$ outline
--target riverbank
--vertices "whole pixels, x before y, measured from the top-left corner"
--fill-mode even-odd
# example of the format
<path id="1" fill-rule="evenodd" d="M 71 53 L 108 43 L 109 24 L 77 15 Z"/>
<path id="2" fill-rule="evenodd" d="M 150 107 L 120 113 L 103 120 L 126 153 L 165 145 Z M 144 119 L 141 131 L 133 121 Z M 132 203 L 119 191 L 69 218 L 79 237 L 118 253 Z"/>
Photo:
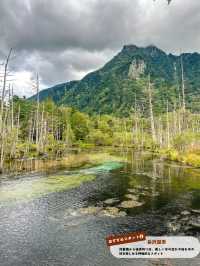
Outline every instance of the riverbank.
<path id="1" fill-rule="evenodd" d="M 47 172 L 41 172 L 30 174 L 20 175 L 15 178 L 2 179 L 0 186 L 1 205 L 0 210 L 0 231 L 1 237 L 0 244 L 0 259 L 4 266 L 14 265 L 18 266 L 27 265 L 72 265 L 75 260 L 78 265 L 112 265 L 121 266 L 121 262 L 110 255 L 106 245 L 105 238 L 109 235 L 144 230 L 146 234 L 158 236 L 165 235 L 188 235 L 199 236 L 197 221 L 200 200 L 199 185 L 200 170 L 192 168 L 157 158 L 150 153 L 144 153 L 134 152 L 130 149 L 124 152 L 113 150 L 109 155 L 107 148 L 98 152 L 90 151 L 83 153 L 88 156 L 87 162 L 97 163 L 101 160 L 118 158 L 119 163 L 111 163 L 107 161 L 103 164 L 92 167 L 83 166 L 76 169 L 50 167 Z M 124 265 L 136 265 L 137 263 L 125 261 Z M 128 158 L 128 163 L 120 164 L 123 159 Z M 70 183 L 75 176 L 77 184 Z M 191 263 L 197 266 L 197 260 L 193 259 Z M 71 164 L 71 159 L 70 155 L 67 162 Z M 185 262 L 181 262 L 181 266 L 186 266 Z M 74 159 L 78 158 L 81 154 L 77 154 Z M 98 249 L 99 257 L 95 255 Z M 147 265 L 141 260 L 141 265 Z M 79 158 L 79 164 L 83 161 Z"/>
<path id="2" fill-rule="evenodd" d="M 169 160 L 171 161 L 178 162 L 184 165 L 193 167 L 198 168 L 200 167 L 200 151 L 197 150 L 181 152 L 173 148 L 167 149 L 148 149 L 140 151 L 131 147 L 113 147 L 109 146 L 103 147 L 85 146 L 81 148 L 77 147 L 72 149 L 66 150 L 63 156 L 56 156 L 56 157 L 52 155 L 32 157 L 29 158 L 15 159 L 6 162 L 3 173 L 6 174 L 17 175 L 23 173 L 39 171 L 48 171 L 48 169 L 66 168 L 70 170 L 73 169 L 96 166 L 106 161 L 119 160 L 123 161 L 127 161 L 128 159 L 125 154 L 129 151 L 133 152 L 131 153 L 140 152 L 145 153 L 151 156 L 159 157 L 165 160 Z M 119 151 L 124 155 L 120 158 L 117 156 L 111 155 Z"/>
<path id="3" fill-rule="evenodd" d="M 156 154 L 160 155 L 161 156 L 165 159 L 172 161 L 179 162 L 185 165 L 191 166 L 196 168 L 200 168 L 200 152 L 199 150 L 191 151 L 186 151 L 182 152 L 175 149 L 162 149 L 157 152 L 156 150 Z"/>
<path id="4" fill-rule="evenodd" d="M 120 158 L 109 153 L 112 149 L 107 147 L 105 148 L 100 148 L 80 149 L 76 149 L 70 150 L 62 157 L 38 157 L 33 158 L 17 159 L 5 163 L 3 174 L 10 175 L 18 175 L 22 173 L 28 173 L 40 171 L 48 171 L 51 169 L 55 170 L 64 168 L 70 170 L 82 168 L 87 168 L 97 166 L 107 161 L 125 161 L 127 158 Z"/>

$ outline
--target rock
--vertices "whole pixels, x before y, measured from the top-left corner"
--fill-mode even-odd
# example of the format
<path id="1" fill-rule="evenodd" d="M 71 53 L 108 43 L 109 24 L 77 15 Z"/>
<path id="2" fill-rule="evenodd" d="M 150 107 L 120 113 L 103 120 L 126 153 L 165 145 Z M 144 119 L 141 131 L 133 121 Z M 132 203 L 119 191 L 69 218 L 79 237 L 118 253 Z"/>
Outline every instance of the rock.
<path id="1" fill-rule="evenodd" d="M 123 217 L 127 215 L 126 212 L 122 211 L 119 211 L 119 209 L 115 207 L 106 207 L 106 208 L 101 210 L 98 214 L 98 215 L 103 216 L 114 217 L 112 218 L 119 217 Z"/>
<path id="2" fill-rule="evenodd" d="M 198 209 L 191 209 L 191 212 L 195 214 L 200 215 L 200 210 Z"/>
<path id="3" fill-rule="evenodd" d="M 106 207 L 106 208 L 100 211 L 99 214 L 101 216 L 117 217 L 119 216 L 119 209 L 115 207 Z"/>
<path id="4" fill-rule="evenodd" d="M 135 186 L 135 188 L 140 190 L 141 189 L 146 189 L 140 185 L 136 185 L 138 186 Z"/>
<path id="5" fill-rule="evenodd" d="M 66 219 L 73 216 L 79 216 L 79 221 L 81 217 L 83 215 L 96 215 L 101 216 L 118 217 L 122 217 L 127 215 L 125 211 L 121 211 L 116 207 L 108 207 L 102 208 L 104 207 L 89 206 L 91 207 L 86 207 L 78 209 L 68 209 L 67 213 L 65 216 Z M 66 224 L 67 227 L 70 224 Z M 82 218 L 86 219 L 85 217 Z"/>
<path id="6" fill-rule="evenodd" d="M 200 222 L 190 222 L 189 224 L 192 228 L 196 229 L 200 229 Z"/>
<path id="7" fill-rule="evenodd" d="M 64 215 L 64 218 L 68 218 L 70 216 L 79 216 L 80 214 L 78 211 L 78 209 L 74 209 L 70 208 L 66 211 L 65 217 Z"/>
<path id="8" fill-rule="evenodd" d="M 169 222 L 167 225 L 170 231 L 173 232 L 177 232 L 181 229 L 181 225 L 179 223 L 173 222 Z"/>
<path id="9" fill-rule="evenodd" d="M 108 205 L 112 204 L 120 202 L 118 201 L 120 200 L 115 198 L 111 198 L 104 201 L 104 203 Z"/>
<path id="10" fill-rule="evenodd" d="M 178 220 L 180 217 L 180 215 L 175 215 L 177 216 L 174 216 L 170 219 L 173 220 Z"/>
<path id="11" fill-rule="evenodd" d="M 153 197 L 156 197 L 160 195 L 160 193 L 158 192 L 152 192 L 154 193 L 149 192 L 149 195 Z"/>
<path id="12" fill-rule="evenodd" d="M 119 213 L 119 209 L 116 207 L 106 207 L 105 210 L 110 213 L 114 215 Z"/>
<path id="13" fill-rule="evenodd" d="M 145 62 L 142 60 L 137 60 L 136 62 L 136 59 L 133 59 L 132 63 L 129 66 L 128 77 L 131 79 L 139 79 L 140 75 L 144 73 L 146 66 Z"/>
<path id="14" fill-rule="evenodd" d="M 120 206 L 119 204 L 119 207 L 124 208 L 132 208 L 142 206 L 144 203 L 132 200 L 130 200 L 126 201 L 121 202 Z"/>
<path id="15" fill-rule="evenodd" d="M 142 196 L 149 196 L 149 192 L 145 191 L 143 192 L 138 193 Z"/>
<path id="16" fill-rule="evenodd" d="M 78 219 L 72 221 L 70 221 L 64 224 L 64 227 L 69 227 L 78 226 L 80 223 Z"/>
<path id="17" fill-rule="evenodd" d="M 135 193 L 137 194 L 138 193 L 138 189 L 136 189 L 132 188 L 134 189 L 130 189 L 126 190 L 130 193 L 136 194 Z"/>
<path id="18" fill-rule="evenodd" d="M 128 214 L 124 211 L 120 211 L 118 214 L 118 216 L 123 217 L 127 215 Z"/>
<path id="19" fill-rule="evenodd" d="M 65 228 L 72 227 L 81 226 L 79 225 L 87 223 L 87 221 L 90 221 L 91 217 L 86 217 L 78 218 L 78 219 L 74 217 L 74 218 L 65 222 L 64 226 Z"/>
<path id="20" fill-rule="evenodd" d="M 184 216 L 190 215 L 190 212 L 186 210 L 184 211 L 183 212 L 182 210 L 181 215 Z"/>
<path id="21" fill-rule="evenodd" d="M 74 210 L 75 211 L 73 211 L 69 214 L 72 216 L 78 216 L 79 215 L 78 212 Z"/>
<path id="22" fill-rule="evenodd" d="M 79 221 L 71 221 L 66 223 L 65 222 L 64 227 L 71 227 L 78 226 L 79 225 Z"/>
<path id="23" fill-rule="evenodd" d="M 133 188 L 128 189 L 127 191 L 130 193 L 136 194 L 141 193 L 141 191 L 145 193 L 148 191 L 149 191 L 149 187 L 145 186 L 138 185 Z"/>
<path id="24" fill-rule="evenodd" d="M 132 200 L 137 201 L 138 200 L 138 196 L 137 195 L 127 194 L 126 193 L 125 197 Z"/>
<path id="25" fill-rule="evenodd" d="M 50 221 L 57 222 L 59 221 L 59 219 L 55 217 L 51 216 L 48 217 Z"/>
<path id="26" fill-rule="evenodd" d="M 80 208 L 79 211 L 81 214 L 91 215 L 95 215 L 101 211 L 103 209 L 101 207 L 89 206 L 91 207 Z"/>
<path id="27" fill-rule="evenodd" d="M 158 192 L 144 191 L 139 194 L 142 195 L 150 197 L 156 197 L 160 195 L 160 193 Z"/>
<path id="28" fill-rule="evenodd" d="M 183 230 L 186 234 L 190 229 L 191 231 L 191 226 L 187 225 L 183 227 Z"/>
<path id="29" fill-rule="evenodd" d="M 181 222 L 186 223 L 184 222 L 188 222 L 189 218 L 190 217 L 185 216 L 187 217 L 182 218 L 181 221 Z"/>

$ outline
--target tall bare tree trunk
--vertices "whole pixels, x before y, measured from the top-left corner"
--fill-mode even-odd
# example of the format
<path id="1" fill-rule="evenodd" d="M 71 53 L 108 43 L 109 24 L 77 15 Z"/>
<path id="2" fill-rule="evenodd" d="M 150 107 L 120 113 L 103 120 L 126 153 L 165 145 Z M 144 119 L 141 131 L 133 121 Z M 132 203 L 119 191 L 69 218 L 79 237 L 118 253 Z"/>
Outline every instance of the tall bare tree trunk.
<path id="1" fill-rule="evenodd" d="M 149 106 L 150 116 L 151 128 L 152 138 L 155 143 L 156 141 L 156 139 L 155 124 L 153 112 L 152 95 L 152 90 L 151 86 L 152 86 L 150 78 L 150 74 L 148 77 L 148 90 Z"/>
<path id="2" fill-rule="evenodd" d="M 8 69 L 9 62 L 12 51 L 12 48 L 11 48 L 5 62 L 4 70 L 3 79 L 3 84 L 1 96 L 1 120 L 3 116 L 4 102 L 5 98 L 6 86 L 7 81 Z"/>
<path id="3" fill-rule="evenodd" d="M 184 74 L 184 70 L 182 56 L 181 54 L 181 74 L 182 88 L 182 104 L 183 112 L 185 113 L 186 106 L 185 103 L 185 85 Z"/>
<path id="4" fill-rule="evenodd" d="M 170 134 L 169 119 L 169 104 L 167 99 L 167 114 L 166 112 L 167 118 L 167 146 L 169 149 L 170 145 Z"/>
<path id="5" fill-rule="evenodd" d="M 39 150 L 39 109 L 40 105 L 39 92 L 39 75 L 37 74 L 36 80 L 36 84 L 37 98 L 37 102 L 36 117 L 36 124 L 35 122 L 36 128 L 36 142 L 38 152 Z"/>
<path id="6" fill-rule="evenodd" d="M 3 84 L 1 94 L 1 98 L 0 117 L 0 173 L 3 169 L 4 159 L 4 153 L 6 137 L 6 133 L 7 127 L 6 129 L 5 125 L 7 118 L 7 109 L 6 107 L 6 112 L 4 115 L 5 101 L 6 89 L 8 72 L 8 68 L 10 57 L 12 52 L 12 48 L 11 48 L 6 59 L 4 67 L 3 80 Z"/>
<path id="7" fill-rule="evenodd" d="M 14 126 L 14 109 L 13 94 L 14 94 L 13 91 L 13 87 L 12 85 L 11 92 L 11 126 L 13 130 Z"/>

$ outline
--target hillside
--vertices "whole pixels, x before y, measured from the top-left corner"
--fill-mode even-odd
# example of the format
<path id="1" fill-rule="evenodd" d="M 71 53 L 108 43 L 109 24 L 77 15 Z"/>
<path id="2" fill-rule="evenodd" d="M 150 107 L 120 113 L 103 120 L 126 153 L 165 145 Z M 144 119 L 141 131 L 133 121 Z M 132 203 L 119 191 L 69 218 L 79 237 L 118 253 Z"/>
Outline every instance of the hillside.
<path id="1" fill-rule="evenodd" d="M 44 100 L 49 97 L 57 104 L 61 104 L 68 105 L 89 113 L 105 113 L 109 114 L 113 113 L 119 115 L 127 115 L 135 105 L 135 99 L 139 107 L 146 113 L 148 113 L 148 100 L 146 91 L 148 74 L 150 73 L 153 84 L 153 101 L 155 113 L 166 112 L 166 102 L 168 98 L 170 108 L 178 104 L 179 94 L 181 94 L 181 59 L 182 57 L 184 71 L 186 100 L 187 107 L 193 111 L 200 111 L 199 103 L 200 99 L 199 95 L 200 89 L 200 54 L 196 53 L 185 53 L 179 56 L 168 54 L 154 46 L 150 46 L 143 48 L 138 47 L 134 45 L 125 45 L 119 53 L 102 68 L 85 76 L 81 81 L 73 81 L 58 85 L 40 92 L 40 101 Z M 35 99 L 34 95 L 31 99 Z"/>

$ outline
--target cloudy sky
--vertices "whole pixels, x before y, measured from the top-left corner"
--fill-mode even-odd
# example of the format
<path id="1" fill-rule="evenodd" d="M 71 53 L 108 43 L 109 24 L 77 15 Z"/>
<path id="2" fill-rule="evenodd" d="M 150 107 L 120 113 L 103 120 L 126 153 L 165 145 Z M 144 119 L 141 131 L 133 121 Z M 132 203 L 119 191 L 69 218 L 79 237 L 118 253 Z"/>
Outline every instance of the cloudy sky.
<path id="1" fill-rule="evenodd" d="M 31 85 L 37 71 L 39 72 L 41 84 L 41 89 L 60 83 L 71 80 L 82 78 L 85 74 L 102 66 L 120 50 L 124 44 L 135 44 L 139 46 L 145 46 L 153 44 L 167 52 L 178 53 L 182 50 L 183 51 L 191 52 L 195 51 L 200 52 L 200 36 L 199 32 L 200 18 L 200 0 L 173 0 L 168 7 L 166 0 L 50 0 L 0 0 L 0 63 L 4 62 L 6 54 L 12 46 L 14 51 L 10 65 L 15 92 L 21 96 L 24 95 L 28 96 L 34 93 Z"/>

